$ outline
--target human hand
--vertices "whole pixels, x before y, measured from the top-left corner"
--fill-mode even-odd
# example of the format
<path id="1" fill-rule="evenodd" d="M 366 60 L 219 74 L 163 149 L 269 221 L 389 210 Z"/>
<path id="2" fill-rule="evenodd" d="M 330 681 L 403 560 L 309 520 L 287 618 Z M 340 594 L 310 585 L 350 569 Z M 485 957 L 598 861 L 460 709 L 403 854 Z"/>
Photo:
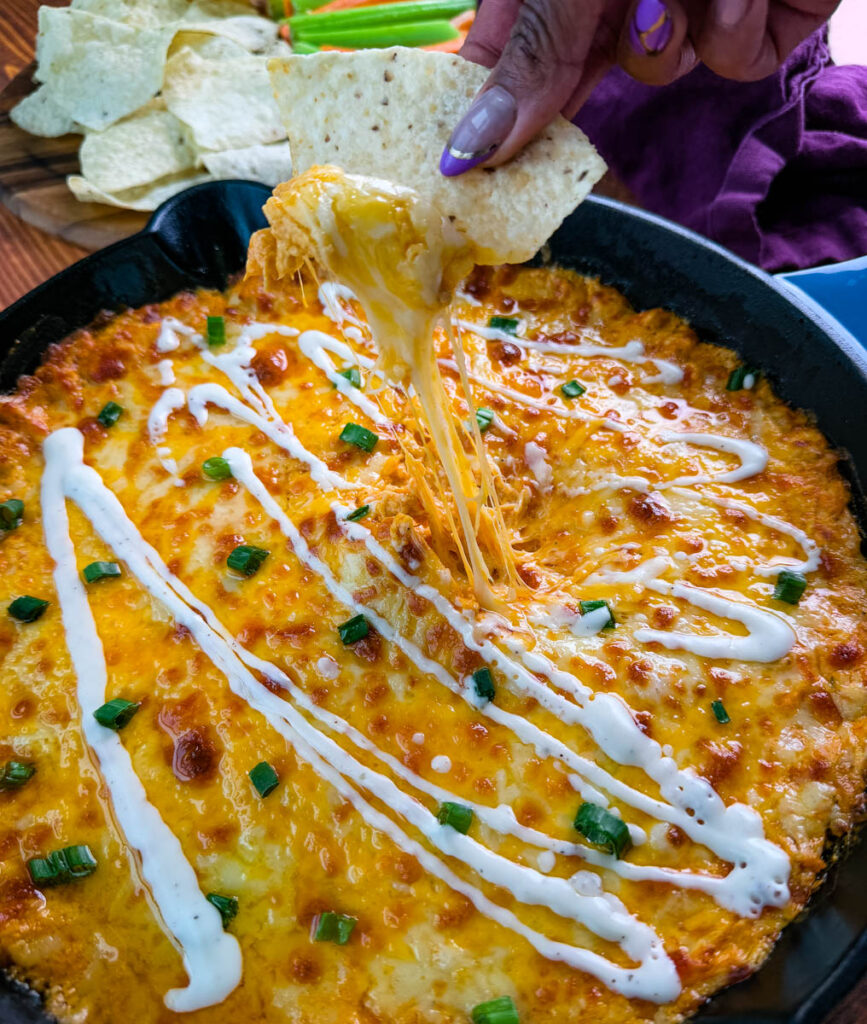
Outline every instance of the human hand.
<path id="1" fill-rule="evenodd" d="M 495 166 L 511 158 L 559 113 L 572 119 L 605 73 L 616 63 L 639 81 L 654 85 L 665 85 L 691 70 L 700 61 L 721 76 L 742 81 L 756 80 L 773 73 L 799 43 L 827 20 L 841 0 L 515 0 L 484 0 L 461 53 L 465 58 L 493 69 L 491 75 L 454 131 L 439 163 L 443 175 L 454 176 L 480 164 Z"/>

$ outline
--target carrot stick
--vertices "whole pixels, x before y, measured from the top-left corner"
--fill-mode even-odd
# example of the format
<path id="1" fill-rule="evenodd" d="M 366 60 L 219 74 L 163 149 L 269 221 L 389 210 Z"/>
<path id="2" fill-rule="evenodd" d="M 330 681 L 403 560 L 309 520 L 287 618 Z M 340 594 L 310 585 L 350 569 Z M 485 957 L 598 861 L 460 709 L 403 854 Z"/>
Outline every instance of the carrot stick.
<path id="1" fill-rule="evenodd" d="M 430 51 L 449 53 L 458 53 L 462 46 L 466 38 L 466 34 L 463 34 L 455 39 L 441 43 L 425 46 L 420 48 Z"/>
<path id="2" fill-rule="evenodd" d="M 459 32 L 467 32 L 475 20 L 475 9 L 469 9 L 450 20 L 452 24 Z"/>

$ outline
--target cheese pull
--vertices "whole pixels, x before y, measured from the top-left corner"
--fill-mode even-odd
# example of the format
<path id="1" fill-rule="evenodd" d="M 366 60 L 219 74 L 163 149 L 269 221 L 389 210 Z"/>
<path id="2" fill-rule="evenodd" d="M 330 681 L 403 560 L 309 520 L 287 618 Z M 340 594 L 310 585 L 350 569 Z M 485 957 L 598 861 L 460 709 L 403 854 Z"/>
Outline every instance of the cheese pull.
<path id="1" fill-rule="evenodd" d="M 451 535 L 479 602 L 490 609 L 501 604 L 494 587 L 513 588 L 517 581 L 512 550 L 476 424 L 471 422 L 475 451 L 468 458 L 449 409 L 435 353 L 435 333 L 440 326 L 450 333 L 470 409 L 472 402 L 461 349 L 454 341 L 447 312 L 456 288 L 479 259 L 488 259 L 432 204 L 413 190 L 378 179 L 348 174 L 333 166 L 316 167 L 277 187 L 264 208 L 270 227 L 253 236 L 247 273 L 261 273 L 270 287 L 295 274 L 304 266 L 353 290 L 365 311 L 379 351 L 378 367 L 386 380 L 408 391 L 411 384 L 422 410 L 421 437 L 429 437 L 435 459 L 443 471 L 450 495 L 441 508 L 433 490 L 420 478 L 420 490 L 431 520 L 452 522 Z M 452 502 L 457 514 L 458 531 L 451 510 Z"/>

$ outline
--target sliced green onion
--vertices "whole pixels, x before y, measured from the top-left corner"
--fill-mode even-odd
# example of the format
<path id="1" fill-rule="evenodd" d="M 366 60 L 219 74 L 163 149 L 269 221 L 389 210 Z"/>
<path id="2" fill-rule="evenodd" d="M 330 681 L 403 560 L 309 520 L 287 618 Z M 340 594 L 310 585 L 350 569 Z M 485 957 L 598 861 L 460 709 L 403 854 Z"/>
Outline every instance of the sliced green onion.
<path id="1" fill-rule="evenodd" d="M 761 375 L 761 371 L 755 368 L 744 365 L 740 365 L 731 372 L 726 385 L 726 390 L 731 391 L 735 391 L 752 388 Z"/>
<path id="2" fill-rule="evenodd" d="M 359 614 L 346 621 L 338 626 L 338 631 L 341 640 L 344 645 L 350 645 L 362 639 L 368 635 L 369 631 L 369 624 L 364 615 Z"/>
<path id="3" fill-rule="evenodd" d="M 265 797 L 271 793 L 277 786 L 279 782 L 279 778 L 273 767 L 267 761 L 262 761 L 257 764 L 249 772 L 249 777 L 253 785 L 261 797 Z"/>
<path id="4" fill-rule="evenodd" d="M 463 834 L 468 832 L 473 820 L 474 812 L 470 807 L 454 802 L 446 801 L 441 804 L 437 813 L 437 821 L 442 825 L 446 825 Z"/>
<path id="5" fill-rule="evenodd" d="M 22 501 L 13 498 L 0 503 L 0 531 L 10 531 L 15 529 L 22 524 L 24 509 L 24 505 Z"/>
<path id="6" fill-rule="evenodd" d="M 115 424 L 123 412 L 123 407 L 113 401 L 109 401 L 101 410 L 97 416 L 97 420 L 107 429 Z"/>
<path id="7" fill-rule="evenodd" d="M 348 915 L 327 911 L 320 914 L 314 919 L 313 936 L 313 941 L 328 941 L 340 945 L 346 944 L 350 937 L 358 920 Z"/>
<path id="8" fill-rule="evenodd" d="M 13 600 L 7 609 L 9 615 L 16 620 L 23 622 L 33 622 L 40 618 L 48 607 L 49 602 L 29 595 L 24 595 Z"/>
<path id="9" fill-rule="evenodd" d="M 283 0 L 268 0 L 268 10 L 270 18 L 275 21 L 280 21 L 286 17 L 286 9 Z"/>
<path id="10" fill-rule="evenodd" d="M 231 921 L 237 916 L 239 909 L 239 900 L 235 897 L 212 892 L 205 895 L 206 900 L 214 906 L 219 912 L 222 922 L 223 929 L 226 929 Z"/>
<path id="11" fill-rule="evenodd" d="M 722 700 L 720 699 L 714 699 L 711 704 L 711 708 L 718 723 L 723 724 L 728 724 L 731 720 Z"/>
<path id="12" fill-rule="evenodd" d="M 225 458 L 218 456 L 208 458 L 202 463 L 202 473 L 209 479 L 217 481 L 227 479 L 232 477 L 232 472 L 228 462 Z"/>
<path id="13" fill-rule="evenodd" d="M 28 869 L 34 884 L 41 888 L 78 880 L 88 876 L 96 870 L 98 863 L 87 845 L 74 845 L 52 852 L 45 858 L 34 858 L 28 861 Z"/>
<path id="14" fill-rule="evenodd" d="M 346 379 L 353 387 L 360 389 L 362 385 L 362 380 L 359 368 L 353 366 L 340 371 L 339 370 L 339 375 Z"/>
<path id="15" fill-rule="evenodd" d="M 479 698 L 488 701 L 493 700 L 496 692 L 492 674 L 489 668 L 485 666 L 476 670 L 472 673 L 472 677 L 476 693 Z"/>
<path id="16" fill-rule="evenodd" d="M 572 379 L 562 385 L 560 389 L 562 394 L 566 398 L 578 398 L 586 392 L 586 387 L 576 380 Z"/>
<path id="17" fill-rule="evenodd" d="M 601 629 L 611 629 L 615 627 L 616 621 L 615 617 L 608 604 L 605 600 L 598 599 L 594 600 L 579 601 L 579 606 L 582 616 L 604 607 L 608 610 L 609 616 L 609 620 Z"/>
<path id="18" fill-rule="evenodd" d="M 0 791 L 7 791 L 21 788 L 32 778 L 36 771 L 35 764 L 11 760 L 5 763 L 0 770 Z"/>
<path id="19" fill-rule="evenodd" d="M 121 698 L 115 698 L 96 709 L 93 713 L 94 718 L 102 725 L 113 730 L 118 731 L 128 725 L 139 709 L 141 704 Z"/>
<path id="20" fill-rule="evenodd" d="M 347 521 L 358 521 L 366 517 L 371 512 L 371 507 L 368 503 L 357 508 L 346 516 Z"/>
<path id="21" fill-rule="evenodd" d="M 518 1012 L 511 997 L 503 996 L 480 1004 L 471 1009 L 471 1017 L 473 1024 L 520 1024 Z"/>
<path id="22" fill-rule="evenodd" d="M 778 574 L 773 594 L 774 599 L 794 605 L 798 604 L 807 586 L 807 579 L 802 573 L 785 569 Z"/>
<path id="23" fill-rule="evenodd" d="M 87 583 L 93 583 L 107 579 L 120 577 L 122 574 L 120 566 L 116 563 L 112 562 L 97 561 L 89 564 L 82 569 L 82 575 Z"/>
<path id="24" fill-rule="evenodd" d="M 292 43 L 292 52 L 297 55 L 307 55 L 320 52 L 320 47 L 314 44 L 305 42 L 300 40 L 294 40 Z"/>
<path id="25" fill-rule="evenodd" d="M 306 39 L 310 33 L 319 34 L 335 29 L 340 30 L 379 26 L 386 27 L 393 25 L 437 19 L 450 19 L 473 7 L 475 0 L 401 0 L 394 3 L 385 3 L 317 14 L 298 13 L 287 19 L 294 39 L 300 32 Z M 294 3 L 294 7 L 299 10 L 304 6 Z"/>
<path id="26" fill-rule="evenodd" d="M 223 316 L 208 316 L 206 324 L 206 336 L 209 347 L 220 347 L 226 343 L 226 331 L 225 320 Z"/>
<path id="27" fill-rule="evenodd" d="M 489 408 L 485 407 L 481 407 L 476 410 L 476 419 L 480 432 L 484 433 L 492 425 L 495 413 Z"/>
<path id="28" fill-rule="evenodd" d="M 518 318 L 506 317 L 504 316 L 494 315 L 489 317 L 488 326 L 495 329 L 508 333 L 512 335 L 517 335 L 517 330 L 520 322 Z"/>
<path id="29" fill-rule="evenodd" d="M 618 858 L 632 846 L 628 828 L 622 819 L 612 814 L 604 808 L 586 801 L 579 808 L 574 823 L 574 828 L 591 843 L 602 847 Z"/>
<path id="30" fill-rule="evenodd" d="M 342 429 L 339 439 L 343 441 L 354 445 L 367 452 L 373 451 L 379 439 L 377 435 L 368 429 L 354 423 L 349 422 Z"/>
<path id="31" fill-rule="evenodd" d="M 232 570 L 238 572 L 247 577 L 254 576 L 270 553 L 268 550 L 248 545 L 240 545 L 231 552 L 227 559 L 227 566 Z"/>

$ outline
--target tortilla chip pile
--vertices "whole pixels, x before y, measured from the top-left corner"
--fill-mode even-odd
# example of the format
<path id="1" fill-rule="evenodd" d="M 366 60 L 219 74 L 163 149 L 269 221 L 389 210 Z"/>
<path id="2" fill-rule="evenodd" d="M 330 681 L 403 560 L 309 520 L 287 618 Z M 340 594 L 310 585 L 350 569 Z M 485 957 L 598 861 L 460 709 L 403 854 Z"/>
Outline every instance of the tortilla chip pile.
<path id="1" fill-rule="evenodd" d="M 81 174 L 68 177 L 68 184 L 78 199 L 146 211 L 152 210 L 170 196 L 198 182 L 222 178 L 249 178 L 274 186 L 292 175 L 289 147 L 268 79 L 267 59 L 292 52 L 278 36 L 278 25 L 239 0 L 74 0 L 69 8 L 40 8 L 36 56 L 38 89 L 12 110 L 11 119 L 26 132 L 51 138 L 73 132 L 84 135 L 80 150 Z"/>

